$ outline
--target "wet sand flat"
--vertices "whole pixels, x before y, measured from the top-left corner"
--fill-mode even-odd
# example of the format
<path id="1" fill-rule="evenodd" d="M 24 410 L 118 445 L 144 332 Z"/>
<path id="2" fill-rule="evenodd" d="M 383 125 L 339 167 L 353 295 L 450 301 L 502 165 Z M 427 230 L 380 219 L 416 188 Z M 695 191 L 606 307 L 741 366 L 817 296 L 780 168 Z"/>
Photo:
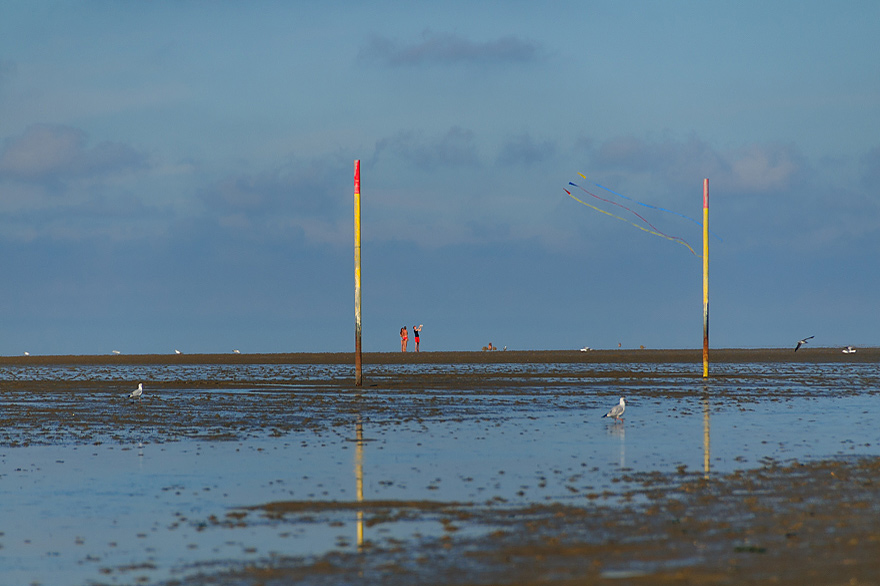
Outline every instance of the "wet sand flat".
<path id="1" fill-rule="evenodd" d="M 366 352 L 362 354 L 363 365 L 408 364 L 501 363 L 590 363 L 613 364 L 642 363 L 702 363 L 702 349 L 677 349 L 601 350 L 585 351 L 571 350 L 448 351 L 398 352 Z M 10 356 L 0 357 L 0 366 L 45 365 L 192 364 L 354 364 L 354 354 L 349 352 L 333 353 L 312 353 L 230 354 L 128 355 Z M 859 348 L 855 354 L 843 354 L 841 348 L 805 347 L 796 352 L 791 348 L 710 349 L 710 363 L 819 362 L 880 362 L 880 348 Z"/>
<path id="2" fill-rule="evenodd" d="M 801 349 L 713 351 L 712 377 L 703 380 L 700 351 L 480 352 L 364 355 L 365 386 L 353 386 L 352 354 L 17 357 L 0 359 L 0 496 L 15 512 L 0 528 L 0 582 L 42 583 L 123 584 L 314 584 L 761 583 L 878 584 L 880 540 L 880 350 Z M 622 423 L 600 419 L 620 394 L 632 401 Z M 142 400 L 127 398 L 138 381 L 146 386 Z M 49 546 L 47 534 L 71 536 Z"/>
<path id="3" fill-rule="evenodd" d="M 576 506 L 555 504 L 506 509 L 476 508 L 453 503 L 385 502 L 360 504 L 370 524 L 380 524 L 391 515 L 438 516 L 448 529 L 447 535 L 430 544 L 410 547 L 402 543 L 376 548 L 369 546 L 361 553 L 328 555 L 316 560 L 278 558 L 264 566 L 193 578 L 184 584 L 380 583 L 385 584 L 578 584 L 589 583 L 664 584 L 877 584 L 880 579 L 880 510 L 880 462 L 876 458 L 780 466 L 772 464 L 758 470 L 706 480 L 695 475 L 646 475 L 634 492 L 645 495 L 650 503 L 640 506 Z M 326 507 L 359 507 L 355 504 L 315 504 L 279 502 L 260 507 L 268 518 L 291 523 Z M 456 538 L 456 531 L 472 523 L 494 528 L 486 538 Z"/>

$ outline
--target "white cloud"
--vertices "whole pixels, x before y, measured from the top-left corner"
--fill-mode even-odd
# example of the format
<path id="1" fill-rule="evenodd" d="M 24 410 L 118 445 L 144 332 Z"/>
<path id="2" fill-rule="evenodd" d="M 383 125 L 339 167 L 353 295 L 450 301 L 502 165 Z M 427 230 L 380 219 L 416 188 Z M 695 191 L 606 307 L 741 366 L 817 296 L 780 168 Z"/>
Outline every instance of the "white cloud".
<path id="1" fill-rule="evenodd" d="M 752 145 L 745 149 L 729 155 L 730 180 L 733 186 L 745 192 L 762 193 L 783 191 L 790 188 L 795 177 L 804 170 L 804 163 L 801 157 L 793 147 L 774 145 Z"/>
<path id="2" fill-rule="evenodd" d="M 35 182 L 77 177 L 105 175 L 147 166 L 147 156 L 128 145 L 111 142 L 103 142 L 93 147 L 88 146 L 85 131 L 67 126 L 43 124 L 36 124 L 28 127 L 22 135 L 7 139 L 0 153 L 0 177 Z"/>
<path id="3" fill-rule="evenodd" d="M 698 182 L 707 176 L 713 183 L 724 184 L 726 189 L 743 193 L 771 193 L 789 189 L 800 175 L 807 171 L 806 161 L 794 146 L 779 144 L 753 144 L 737 149 L 725 151 L 717 149 L 696 136 L 692 135 L 682 141 L 666 136 L 659 140 L 647 140 L 629 136 L 612 138 L 602 143 L 596 150 L 595 161 L 597 170 L 604 172 L 646 174 L 663 180 L 666 185 L 673 188 Z"/>
<path id="4" fill-rule="evenodd" d="M 202 191 L 199 197 L 203 204 L 207 219 L 221 228 L 254 238 L 286 239 L 293 233 L 303 234 L 310 242 L 329 243 L 339 242 L 346 230 L 351 231 L 351 218 L 341 211 L 343 199 L 352 196 L 347 176 L 340 169 L 349 169 L 350 162 L 343 163 L 337 156 L 332 155 L 306 160 L 292 160 L 280 166 L 256 173 L 231 175 L 215 181 Z"/>
<path id="5" fill-rule="evenodd" d="M 20 178 L 32 179 L 59 172 L 70 168 L 83 148 L 84 135 L 82 131 L 66 127 L 42 125 L 35 125 L 28 128 L 23 135 L 12 139 L 8 139 L 0 156 L 0 174 Z"/>
<path id="6" fill-rule="evenodd" d="M 502 145 L 498 158 L 498 163 L 505 166 L 526 165 L 536 164 L 554 157 L 556 153 L 556 144 L 552 141 L 536 141 L 529 133 L 524 133 L 510 139 Z"/>
<path id="7" fill-rule="evenodd" d="M 862 157 L 861 161 L 863 168 L 862 184 L 865 186 L 874 187 L 875 191 L 878 184 L 880 184 L 880 145 L 872 149 Z"/>
<path id="8" fill-rule="evenodd" d="M 418 131 L 403 131 L 393 136 L 380 139 L 376 144 L 373 158 L 374 162 L 389 154 L 409 162 L 422 169 L 433 169 L 439 167 L 477 167 L 480 163 L 473 131 L 458 127 L 452 127 L 442 135 L 428 136 Z"/>

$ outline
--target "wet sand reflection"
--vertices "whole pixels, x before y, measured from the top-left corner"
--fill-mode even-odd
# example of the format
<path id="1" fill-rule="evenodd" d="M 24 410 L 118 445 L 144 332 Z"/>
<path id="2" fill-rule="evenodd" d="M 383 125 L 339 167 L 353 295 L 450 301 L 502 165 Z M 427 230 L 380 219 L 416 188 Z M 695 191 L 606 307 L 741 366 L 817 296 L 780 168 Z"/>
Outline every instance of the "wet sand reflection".
<path id="1" fill-rule="evenodd" d="M 708 397 L 708 388 L 702 399 L 703 407 L 703 453 L 704 479 L 708 479 L 710 472 L 710 409 Z"/>
<path id="2" fill-rule="evenodd" d="M 356 423 L 355 467 L 356 491 L 356 499 L 358 503 L 362 503 L 364 499 L 363 486 L 363 447 L 364 443 L 363 436 L 363 425 L 361 416 L 358 415 Z M 364 513 L 363 509 L 357 509 L 356 532 L 356 538 L 357 548 L 359 552 L 363 551 L 364 543 Z"/>
<path id="3" fill-rule="evenodd" d="M 622 469 L 626 467 L 625 425 L 623 420 L 614 420 L 608 427 L 608 435 L 619 438 L 619 456 L 618 460 L 619 466 Z"/>

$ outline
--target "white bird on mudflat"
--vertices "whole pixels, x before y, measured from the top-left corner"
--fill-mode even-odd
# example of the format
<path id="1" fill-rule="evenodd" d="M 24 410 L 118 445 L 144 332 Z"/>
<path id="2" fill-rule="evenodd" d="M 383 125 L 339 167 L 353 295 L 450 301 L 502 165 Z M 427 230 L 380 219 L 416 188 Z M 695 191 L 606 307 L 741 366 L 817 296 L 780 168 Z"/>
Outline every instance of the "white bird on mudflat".
<path id="1" fill-rule="evenodd" d="M 794 350 L 795 352 L 803 345 L 807 343 L 810 339 L 814 338 L 814 336 L 809 336 L 809 337 L 799 340 Z"/>
<path id="2" fill-rule="evenodd" d="M 617 420 L 621 419 L 626 407 L 625 401 L 623 397 L 621 397 L 618 404 L 613 407 L 610 411 L 603 416 L 603 418 L 608 417 L 613 418 Z"/>
<path id="3" fill-rule="evenodd" d="M 138 387 L 130 393 L 129 398 L 140 398 L 143 392 L 143 383 L 138 383 Z"/>
<path id="4" fill-rule="evenodd" d="M 175 349 L 175 353 L 179 355 L 183 353 L 180 350 L 176 349 Z"/>
<path id="5" fill-rule="evenodd" d="M 856 349 L 851 346 L 846 346 L 842 351 L 843 353 L 848 354 L 856 353 Z"/>

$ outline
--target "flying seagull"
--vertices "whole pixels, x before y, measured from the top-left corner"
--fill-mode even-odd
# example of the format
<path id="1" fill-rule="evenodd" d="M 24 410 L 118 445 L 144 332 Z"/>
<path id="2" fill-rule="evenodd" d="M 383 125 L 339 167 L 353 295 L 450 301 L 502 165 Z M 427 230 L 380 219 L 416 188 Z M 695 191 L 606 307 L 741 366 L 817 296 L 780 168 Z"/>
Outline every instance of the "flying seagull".
<path id="1" fill-rule="evenodd" d="M 803 345 L 807 343 L 810 339 L 814 338 L 814 336 L 810 336 L 805 338 L 798 341 L 796 346 L 794 350 L 795 352 Z"/>
<path id="2" fill-rule="evenodd" d="M 140 398 L 143 392 L 143 383 L 139 383 L 137 389 L 134 390 L 130 393 L 129 398 Z"/>
<path id="3" fill-rule="evenodd" d="M 608 413 L 603 416 L 603 418 L 608 417 L 613 418 L 617 420 L 621 419 L 626 407 L 624 398 L 621 396 L 619 403 L 612 408 Z"/>

